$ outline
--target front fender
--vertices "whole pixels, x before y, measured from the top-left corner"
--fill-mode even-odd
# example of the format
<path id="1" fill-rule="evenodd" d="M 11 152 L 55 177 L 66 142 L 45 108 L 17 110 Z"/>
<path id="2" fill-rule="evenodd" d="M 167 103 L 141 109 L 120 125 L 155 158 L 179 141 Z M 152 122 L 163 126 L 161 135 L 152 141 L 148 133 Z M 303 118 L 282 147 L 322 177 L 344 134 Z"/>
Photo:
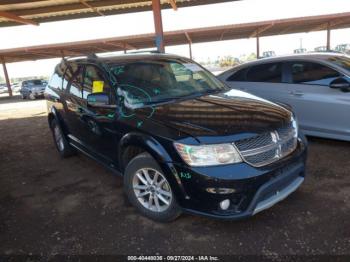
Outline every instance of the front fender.
<path id="1" fill-rule="evenodd" d="M 158 141 L 152 137 L 152 136 L 136 132 L 132 132 L 123 136 L 119 143 L 119 147 L 118 149 L 119 155 L 118 157 L 119 163 L 122 163 L 122 159 L 123 153 L 128 146 L 133 146 L 142 148 L 150 154 L 151 154 L 154 159 L 159 163 L 171 162 L 172 160 L 168 153 Z"/>
<path id="2" fill-rule="evenodd" d="M 162 170 L 164 175 L 166 176 L 171 186 L 174 191 L 176 197 L 180 204 L 188 198 L 180 179 L 174 166 L 172 159 L 168 153 L 160 143 L 154 138 L 152 136 L 136 132 L 133 132 L 128 134 L 124 135 L 120 141 L 118 150 L 119 154 L 118 158 L 122 173 L 124 169 L 122 157 L 123 157 L 123 153 L 128 146 L 133 146 L 142 148 L 143 150 L 147 152 L 155 159 Z"/>

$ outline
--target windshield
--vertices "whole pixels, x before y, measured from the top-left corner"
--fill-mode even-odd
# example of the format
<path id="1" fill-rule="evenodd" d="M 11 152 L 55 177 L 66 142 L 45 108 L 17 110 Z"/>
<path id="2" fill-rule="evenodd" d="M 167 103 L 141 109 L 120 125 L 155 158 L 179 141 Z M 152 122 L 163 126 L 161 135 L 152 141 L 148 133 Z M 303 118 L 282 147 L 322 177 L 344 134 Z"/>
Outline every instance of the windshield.
<path id="1" fill-rule="evenodd" d="M 28 81 L 27 81 L 23 84 L 29 86 L 45 85 L 46 83 L 45 81 L 39 80 L 30 80 Z"/>
<path id="2" fill-rule="evenodd" d="M 338 66 L 339 66 L 348 71 L 350 71 L 350 57 L 346 56 L 333 56 L 335 57 L 331 57 L 327 59 L 329 61 L 337 65 Z"/>
<path id="3" fill-rule="evenodd" d="M 221 82 L 197 64 L 184 59 L 159 59 L 157 60 L 150 60 L 139 62 L 133 62 L 120 65 L 112 64 L 110 72 L 112 73 L 118 84 L 118 93 L 124 97 L 127 104 L 135 106 L 140 106 L 172 100 L 190 96 L 203 95 L 227 89 Z"/>

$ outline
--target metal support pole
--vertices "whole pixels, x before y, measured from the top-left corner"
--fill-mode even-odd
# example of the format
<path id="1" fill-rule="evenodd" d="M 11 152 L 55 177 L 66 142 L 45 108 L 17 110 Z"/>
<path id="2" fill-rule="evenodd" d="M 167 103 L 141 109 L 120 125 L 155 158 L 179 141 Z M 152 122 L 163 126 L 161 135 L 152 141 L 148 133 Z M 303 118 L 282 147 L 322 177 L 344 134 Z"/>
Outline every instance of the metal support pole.
<path id="1" fill-rule="evenodd" d="M 259 35 L 257 35 L 256 40 L 256 49 L 257 59 L 261 58 L 260 57 L 260 48 Z"/>
<path id="2" fill-rule="evenodd" d="M 161 11 L 161 7 L 160 0 L 152 0 L 152 4 L 154 20 L 156 37 L 155 41 L 158 51 L 163 53 L 165 52 L 164 41 L 163 29 Z"/>
<path id="3" fill-rule="evenodd" d="M 330 25 L 328 22 L 327 31 L 327 46 L 326 44 L 327 48 L 327 51 L 330 51 L 331 49 L 330 43 L 331 37 L 331 32 Z"/>
<path id="4" fill-rule="evenodd" d="M 191 60 L 192 58 L 192 44 L 193 43 L 189 42 L 189 54 Z"/>
<path id="5" fill-rule="evenodd" d="M 12 93 L 11 85 L 10 82 L 7 69 L 6 67 L 6 63 L 4 58 L 1 58 L 1 60 L 3 67 L 4 74 L 6 82 L 6 83 L 8 90 L 9 95 L 11 98 L 13 94 Z"/>

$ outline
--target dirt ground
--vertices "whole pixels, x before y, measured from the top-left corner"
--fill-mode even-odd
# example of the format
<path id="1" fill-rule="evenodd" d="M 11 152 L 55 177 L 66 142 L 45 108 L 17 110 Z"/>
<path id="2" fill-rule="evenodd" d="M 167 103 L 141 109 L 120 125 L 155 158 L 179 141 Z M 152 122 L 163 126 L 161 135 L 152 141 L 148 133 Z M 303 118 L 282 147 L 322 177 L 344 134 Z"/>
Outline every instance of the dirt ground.
<path id="1" fill-rule="evenodd" d="M 61 159 L 55 149 L 47 123 L 45 100 L 21 101 L 17 96 L 11 99 L 0 96 L 0 254 L 42 254 L 46 255 L 65 254 L 122 254 L 126 255 L 145 254 L 240 254 L 271 255 L 275 256 L 293 254 L 307 255 L 318 254 L 350 254 L 350 143 L 344 142 L 313 138 L 309 140 L 309 157 L 307 165 L 307 179 L 300 189 L 285 200 L 270 209 L 244 221 L 222 221 L 188 215 L 184 215 L 170 224 L 162 224 L 151 221 L 139 215 L 123 198 L 121 178 L 114 176 L 106 169 L 82 154 L 65 160 Z"/>

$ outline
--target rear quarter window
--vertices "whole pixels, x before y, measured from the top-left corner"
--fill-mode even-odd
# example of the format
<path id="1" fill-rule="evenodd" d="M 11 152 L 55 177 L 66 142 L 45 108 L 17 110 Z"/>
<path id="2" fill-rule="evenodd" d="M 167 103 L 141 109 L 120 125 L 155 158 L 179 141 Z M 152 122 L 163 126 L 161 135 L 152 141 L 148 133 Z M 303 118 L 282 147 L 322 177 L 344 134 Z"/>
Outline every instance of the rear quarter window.
<path id="1" fill-rule="evenodd" d="M 60 64 L 58 64 L 55 68 L 55 70 L 50 80 L 49 85 L 51 88 L 60 89 L 62 88 L 63 76 L 65 67 Z"/>

